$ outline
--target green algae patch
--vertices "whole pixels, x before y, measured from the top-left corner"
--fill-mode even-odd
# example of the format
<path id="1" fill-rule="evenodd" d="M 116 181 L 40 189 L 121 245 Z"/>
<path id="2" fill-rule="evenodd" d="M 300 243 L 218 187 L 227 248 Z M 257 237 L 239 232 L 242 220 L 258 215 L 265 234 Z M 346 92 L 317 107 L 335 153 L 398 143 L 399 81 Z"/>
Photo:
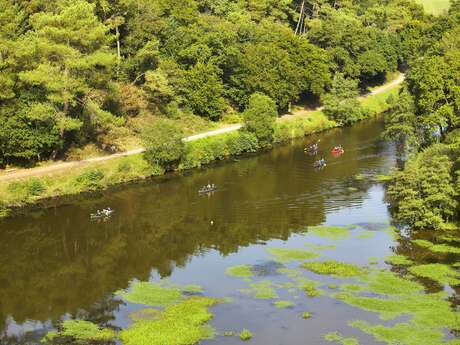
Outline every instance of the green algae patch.
<path id="1" fill-rule="evenodd" d="M 180 289 L 175 287 L 168 287 L 160 283 L 144 282 L 134 281 L 128 291 L 119 291 L 115 293 L 125 300 L 131 303 L 143 304 L 153 306 L 166 306 L 176 302 L 182 298 L 182 293 Z"/>
<path id="2" fill-rule="evenodd" d="M 460 248 L 445 244 L 436 244 L 429 248 L 429 250 L 436 253 L 451 254 L 460 254 Z"/>
<path id="3" fill-rule="evenodd" d="M 386 327 L 382 325 L 371 325 L 364 321 L 354 321 L 350 323 L 351 326 L 359 329 L 365 333 L 373 336 L 377 340 L 390 345 L 396 344 L 415 345 L 439 345 L 443 344 L 444 333 L 440 330 L 425 328 L 414 328 L 413 324 L 403 323 L 399 323 L 391 327 Z"/>
<path id="4" fill-rule="evenodd" d="M 341 335 L 340 333 L 336 332 L 330 332 L 324 336 L 324 339 L 331 342 L 335 342 L 342 345 L 359 345 L 359 341 L 355 338 L 348 338 Z"/>
<path id="5" fill-rule="evenodd" d="M 310 243 L 305 243 L 305 246 L 309 248 L 310 250 L 317 251 L 331 250 L 335 250 L 337 248 L 336 245 L 318 245 Z"/>
<path id="6" fill-rule="evenodd" d="M 276 270 L 278 271 L 277 272 L 285 275 L 290 278 L 294 278 L 298 277 L 302 275 L 302 272 L 296 269 L 286 268 L 280 268 Z"/>
<path id="7" fill-rule="evenodd" d="M 307 296 L 311 297 L 315 297 L 319 296 L 323 294 L 323 290 L 317 289 L 320 284 L 319 282 L 302 277 L 296 278 L 297 286 L 299 289 L 304 291 Z"/>
<path id="8" fill-rule="evenodd" d="M 382 271 L 364 278 L 363 281 L 368 282 L 367 291 L 375 294 L 386 295 L 400 295 L 418 293 L 424 290 L 424 287 L 420 284 L 416 282 L 402 278 L 391 272 L 386 271 Z"/>
<path id="9" fill-rule="evenodd" d="M 216 299 L 198 296 L 194 296 L 166 308 L 162 314 L 160 319 L 155 321 L 139 321 L 135 323 L 129 328 L 120 332 L 120 338 L 124 345 L 190 345 L 195 344 L 204 339 L 211 339 L 215 334 L 214 329 L 206 324 L 213 316 L 208 309 L 220 301 Z"/>
<path id="10" fill-rule="evenodd" d="M 188 285 L 187 285 L 180 287 L 180 291 L 183 293 L 188 294 L 200 294 L 204 292 L 202 287 L 200 285 L 190 284 Z"/>
<path id="11" fill-rule="evenodd" d="M 351 277 L 364 275 L 368 271 L 353 264 L 339 262 L 332 260 L 328 260 L 330 261 L 305 263 L 300 266 L 304 268 L 318 274 L 327 275 L 331 275 L 341 277 Z"/>
<path id="12" fill-rule="evenodd" d="M 225 273 L 230 276 L 236 277 L 247 278 L 253 277 L 254 275 L 251 269 L 251 266 L 247 265 L 235 265 L 237 266 L 233 266 L 226 269 Z"/>
<path id="13" fill-rule="evenodd" d="M 409 268 L 409 271 L 413 274 L 419 277 L 426 278 L 433 280 L 441 284 L 446 285 L 451 285 L 453 286 L 460 285 L 460 281 L 458 278 L 459 275 L 458 272 L 447 265 L 437 263 L 435 264 L 430 264 L 414 266 Z"/>
<path id="14" fill-rule="evenodd" d="M 343 240 L 348 238 L 349 236 L 349 231 L 347 228 L 332 226 L 317 226 L 315 227 L 309 227 L 308 229 L 316 236 L 332 240 Z"/>
<path id="15" fill-rule="evenodd" d="M 107 342 L 113 340 L 116 336 L 115 331 L 105 328 L 100 328 L 95 324 L 91 322 L 82 320 L 66 320 L 62 322 L 62 331 L 58 332 L 54 331 L 48 333 L 43 340 L 45 343 L 53 340 L 60 337 L 69 337 L 74 339 L 77 344 L 85 344 L 89 341 L 102 342 Z"/>
<path id="16" fill-rule="evenodd" d="M 311 252 L 304 250 L 299 249 L 279 248 L 267 248 L 267 252 L 274 256 L 277 261 L 282 262 L 289 262 L 316 258 L 320 255 L 317 253 Z"/>
<path id="17" fill-rule="evenodd" d="M 412 240 L 411 242 L 421 247 L 425 248 L 429 248 L 433 246 L 434 244 L 431 242 L 427 240 L 419 239 L 415 239 L 417 240 Z"/>
<path id="18" fill-rule="evenodd" d="M 387 227 L 389 228 L 384 229 L 384 233 L 385 231 L 391 237 L 393 241 L 396 241 L 400 239 L 401 237 L 399 230 L 399 229 L 393 226 Z"/>
<path id="19" fill-rule="evenodd" d="M 356 236 L 356 238 L 363 239 L 370 239 L 374 237 L 375 236 L 375 232 L 374 231 L 366 230 L 364 231 L 363 231 Z"/>
<path id="20" fill-rule="evenodd" d="M 160 319 L 162 313 L 160 310 L 156 309 L 152 309 L 148 308 L 149 309 L 142 309 L 134 311 L 129 314 L 130 319 L 133 321 L 152 320 L 156 320 Z"/>
<path id="21" fill-rule="evenodd" d="M 279 309 L 292 308 L 295 304 L 295 303 L 291 301 L 281 300 L 273 303 L 274 306 Z"/>
<path id="22" fill-rule="evenodd" d="M 312 316 L 313 315 L 309 312 L 303 312 L 302 314 L 302 318 L 305 319 L 310 319 Z"/>
<path id="23" fill-rule="evenodd" d="M 250 288 L 246 289 L 242 289 L 240 290 L 241 292 L 252 296 L 258 299 L 277 299 L 278 295 L 276 291 L 273 286 L 272 282 L 268 280 L 266 280 L 256 283 L 250 284 Z"/>
<path id="24" fill-rule="evenodd" d="M 384 259 L 386 263 L 399 266 L 409 266 L 414 264 L 414 262 L 405 256 L 403 255 L 395 255 L 397 254 L 389 256 L 388 256 Z"/>
<path id="25" fill-rule="evenodd" d="M 239 335 L 240 339 L 243 341 L 247 341 L 251 339 L 252 339 L 253 335 L 249 330 L 245 329 L 243 329 L 243 330 Z"/>

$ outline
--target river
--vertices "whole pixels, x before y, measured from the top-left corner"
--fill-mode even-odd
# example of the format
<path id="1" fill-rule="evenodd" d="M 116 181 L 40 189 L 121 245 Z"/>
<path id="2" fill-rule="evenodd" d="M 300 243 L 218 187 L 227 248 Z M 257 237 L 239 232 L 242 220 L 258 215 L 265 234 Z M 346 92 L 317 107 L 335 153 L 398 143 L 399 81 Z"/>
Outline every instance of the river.
<path id="1" fill-rule="evenodd" d="M 265 153 L 224 162 L 179 176 L 173 175 L 80 198 L 59 206 L 0 222 L 0 344 L 35 344 L 62 319 L 75 317 L 115 328 L 124 328 L 130 324 L 129 313 L 138 306 L 122 300 L 113 293 L 129 286 L 131 282 L 166 279 L 175 284 L 199 284 L 207 296 L 224 297 L 232 299 L 211 309 L 215 317 L 209 323 L 219 332 L 248 329 L 255 335 L 250 344 L 264 345 L 331 344 L 322 337 L 328 332 L 337 331 L 358 338 L 366 345 L 382 344 L 369 335 L 347 325 L 348 320 L 358 319 L 376 323 L 381 322 L 377 314 L 358 309 L 325 295 L 313 298 L 279 289 L 280 299 L 293 300 L 294 306 L 284 309 L 275 308 L 271 301 L 254 298 L 240 290 L 248 287 L 248 281 L 224 273 L 228 267 L 241 264 L 252 265 L 258 273 L 254 279 L 268 279 L 276 283 L 284 278 L 276 269 L 280 267 L 296 267 L 296 262 L 282 263 L 275 261 L 265 249 L 273 247 L 308 249 L 308 245 L 330 245 L 330 239 L 312 234 L 308 227 L 323 225 L 335 225 L 349 228 L 350 236 L 335 242 L 336 250 L 325 250 L 321 256 L 365 266 L 373 259 L 375 268 L 393 269 L 381 259 L 395 252 L 409 254 L 413 259 L 426 257 L 423 251 L 408 253 L 407 239 L 395 240 L 386 230 L 391 224 L 383 183 L 375 181 L 375 175 L 387 173 L 396 163 L 395 146 L 379 139 L 384 125 L 381 118 L 359 123 L 352 127 L 332 130 L 278 147 Z M 305 145 L 318 139 L 328 166 L 319 172 L 311 167 L 316 158 L 304 153 Z M 90 220 L 90 212 L 111 206 L 116 212 L 109 220 L 99 222 Z M 236 344 L 239 338 L 218 336 L 211 340 L 204 340 L 204 344 Z M 208 182 L 215 183 L 219 189 L 210 196 L 200 196 L 197 190 Z M 335 158 L 328 152 L 335 144 L 342 144 L 346 151 L 343 156 Z M 305 274 L 326 284 L 335 283 L 334 278 L 318 276 L 311 272 Z M 307 320 L 298 316 L 307 310 L 314 316 Z M 451 290 L 455 301 L 460 291 Z"/>

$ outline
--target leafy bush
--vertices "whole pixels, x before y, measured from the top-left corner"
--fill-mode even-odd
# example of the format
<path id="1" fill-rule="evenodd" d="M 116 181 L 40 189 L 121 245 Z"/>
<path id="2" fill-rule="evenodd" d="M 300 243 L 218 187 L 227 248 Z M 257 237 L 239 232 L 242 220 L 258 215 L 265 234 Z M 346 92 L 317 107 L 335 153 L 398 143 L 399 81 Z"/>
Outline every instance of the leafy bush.
<path id="1" fill-rule="evenodd" d="M 17 195 L 19 198 L 26 199 L 33 196 L 38 196 L 42 194 L 46 189 L 46 188 L 42 181 L 36 178 L 31 179 L 26 181 L 17 181 L 13 182 L 8 185 L 8 191 L 12 193 Z"/>
<path id="2" fill-rule="evenodd" d="M 168 170 L 173 170 L 180 161 L 184 154 L 185 150 L 185 145 L 182 139 L 183 135 L 182 130 L 170 120 L 166 119 L 161 119 L 147 126 L 142 134 L 145 148 L 144 158 L 152 165 L 159 165 Z"/>
<path id="3" fill-rule="evenodd" d="M 101 182 L 104 177 L 104 173 L 100 170 L 96 168 L 94 168 L 86 170 L 79 175 L 78 175 L 76 179 L 77 183 L 83 187 L 87 190 L 95 190 L 101 188 L 102 186 Z"/>
<path id="4" fill-rule="evenodd" d="M 273 141 L 274 125 L 277 115 L 277 107 L 275 102 L 269 97 L 260 93 L 254 93 L 250 98 L 248 107 L 243 114 L 245 125 L 245 129 L 249 132 L 254 133 L 262 146 L 268 145 Z"/>
<path id="5" fill-rule="evenodd" d="M 185 156 L 179 167 L 182 170 L 189 169 L 202 166 L 216 160 L 221 160 L 227 157 L 257 151 L 259 147 L 257 138 L 254 134 L 245 132 L 236 132 L 218 136 L 205 138 L 188 143 Z"/>

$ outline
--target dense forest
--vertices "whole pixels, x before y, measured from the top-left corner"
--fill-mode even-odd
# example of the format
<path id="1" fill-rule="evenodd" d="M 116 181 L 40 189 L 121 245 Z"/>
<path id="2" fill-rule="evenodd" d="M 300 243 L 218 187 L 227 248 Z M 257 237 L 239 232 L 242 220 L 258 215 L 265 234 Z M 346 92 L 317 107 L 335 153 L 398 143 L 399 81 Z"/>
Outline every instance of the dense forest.
<path id="1" fill-rule="evenodd" d="M 430 33 L 433 41 L 413 60 L 407 73 L 407 79 L 396 108 L 389 116 L 385 135 L 394 140 L 412 153 L 403 171 L 394 173 L 395 178 L 388 191 L 388 195 L 394 206 L 396 219 L 416 229 L 448 228 L 453 227 L 450 223 L 459 217 L 460 173 L 460 19 L 460 2 L 454 2 L 451 6 L 450 12 Z"/>
<path id="2" fill-rule="evenodd" d="M 0 164 L 24 164 L 62 156 L 72 147 L 81 147 L 90 142 L 104 149 L 117 150 L 121 141 L 139 134 L 146 125 L 162 117 L 185 122 L 190 113 L 214 121 L 233 113 L 243 111 L 254 93 L 261 93 L 275 101 L 278 112 L 286 111 L 290 103 L 303 99 L 322 99 L 330 108 L 328 115 L 345 123 L 361 117 L 360 110 L 351 99 L 362 85 L 383 80 L 386 73 L 408 65 L 417 56 L 440 39 L 449 24 L 442 18 L 437 19 L 424 14 L 422 7 L 406 0 L 312 1 L 304 3 L 301 13 L 302 0 L 237 0 L 126 0 L 28 1 L 0 0 Z"/>

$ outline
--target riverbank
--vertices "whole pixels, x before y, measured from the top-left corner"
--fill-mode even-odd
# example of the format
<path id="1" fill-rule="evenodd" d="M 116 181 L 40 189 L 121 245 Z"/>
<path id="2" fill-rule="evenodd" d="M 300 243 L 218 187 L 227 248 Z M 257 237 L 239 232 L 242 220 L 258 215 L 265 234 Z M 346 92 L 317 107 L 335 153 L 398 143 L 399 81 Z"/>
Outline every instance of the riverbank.
<path id="1" fill-rule="evenodd" d="M 103 190 L 115 185 L 144 179 L 165 174 L 164 168 L 151 166 L 143 159 L 142 148 L 136 151 L 115 156 L 98 158 L 81 162 L 66 163 L 72 164 L 71 169 L 59 169 L 51 171 L 45 171 L 43 175 L 36 176 L 32 175 L 11 181 L 5 180 L 0 183 L 0 217 L 5 217 L 9 215 L 15 210 L 35 204 L 40 204 L 47 200 L 99 190 Z M 191 140 L 186 140 L 187 153 L 185 158 L 179 167 L 179 171 L 200 167 L 215 161 L 238 155 L 257 152 L 260 148 L 255 138 L 247 133 L 238 130 L 241 126 L 235 125 L 231 131 L 224 131 L 214 136 L 199 135 Z M 274 142 L 278 144 L 297 138 L 316 133 L 339 126 L 333 121 L 329 120 L 321 110 L 311 111 L 296 109 L 293 115 L 285 115 L 276 122 Z M 369 96 L 360 99 L 370 116 L 376 115 L 387 111 L 390 107 L 386 102 L 389 96 L 397 97 L 399 87 L 403 77 L 397 82 L 393 81 L 372 92 Z"/>

